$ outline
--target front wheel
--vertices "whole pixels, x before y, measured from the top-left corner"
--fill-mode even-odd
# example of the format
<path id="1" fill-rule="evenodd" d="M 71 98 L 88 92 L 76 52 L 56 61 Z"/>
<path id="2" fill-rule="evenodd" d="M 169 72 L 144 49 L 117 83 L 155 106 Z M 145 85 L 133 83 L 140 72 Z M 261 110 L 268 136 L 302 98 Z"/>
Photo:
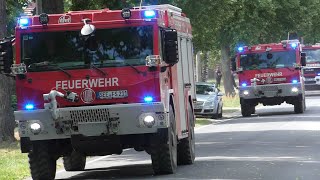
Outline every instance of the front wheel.
<path id="1" fill-rule="evenodd" d="M 241 113 L 243 117 L 247 117 L 251 116 L 252 110 L 252 108 L 249 104 L 243 103 L 241 105 Z"/>
<path id="2" fill-rule="evenodd" d="M 29 160 L 30 169 L 32 177 L 33 180 L 52 180 L 55 178 L 56 170 L 56 158 L 49 152 L 49 148 L 47 143 L 43 142 L 38 142 L 34 144 L 33 145 L 33 151 L 28 154 Z"/>
<path id="3" fill-rule="evenodd" d="M 173 110 L 172 105 L 170 105 L 169 113 L 170 121 L 170 126 L 168 129 L 168 134 L 166 134 L 167 138 L 167 142 L 156 145 L 153 146 L 151 151 L 152 166 L 155 174 L 172 174 L 176 172 L 177 166 L 177 146 L 176 127 L 175 116 Z"/>
<path id="4" fill-rule="evenodd" d="M 73 150 L 71 154 L 69 156 L 65 156 L 63 157 L 63 161 L 64 167 L 66 171 L 81 171 L 85 169 L 86 161 L 86 156 L 84 154 L 77 152 Z"/>
<path id="5" fill-rule="evenodd" d="M 304 112 L 305 108 L 305 98 L 301 97 L 303 98 L 298 98 L 298 99 L 294 105 L 294 112 L 298 114 L 300 114 Z"/>

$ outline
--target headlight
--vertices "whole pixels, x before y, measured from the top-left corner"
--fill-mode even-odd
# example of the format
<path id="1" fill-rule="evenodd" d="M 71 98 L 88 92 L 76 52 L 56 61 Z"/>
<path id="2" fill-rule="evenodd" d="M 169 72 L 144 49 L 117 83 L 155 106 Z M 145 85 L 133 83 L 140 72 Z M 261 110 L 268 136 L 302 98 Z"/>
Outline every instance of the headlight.
<path id="1" fill-rule="evenodd" d="M 295 93 L 299 91 L 300 90 L 296 87 L 293 87 L 291 91 Z"/>
<path id="2" fill-rule="evenodd" d="M 41 131 L 41 125 L 39 123 L 35 122 L 30 124 L 30 128 L 31 132 L 35 134 L 39 134 Z"/>
<path id="3" fill-rule="evenodd" d="M 249 91 L 248 90 L 244 90 L 246 91 L 243 91 L 244 96 L 245 95 L 249 95 Z"/>
<path id="4" fill-rule="evenodd" d="M 148 127 L 152 127 L 155 123 L 155 118 L 153 116 L 149 115 L 145 116 L 143 120 L 144 124 Z"/>

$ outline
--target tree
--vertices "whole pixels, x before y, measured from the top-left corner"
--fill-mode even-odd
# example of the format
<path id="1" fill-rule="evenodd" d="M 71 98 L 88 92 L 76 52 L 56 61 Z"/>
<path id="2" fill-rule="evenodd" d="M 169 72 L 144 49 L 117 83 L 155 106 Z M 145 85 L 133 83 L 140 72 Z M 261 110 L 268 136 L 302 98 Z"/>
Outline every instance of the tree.
<path id="1" fill-rule="evenodd" d="M 55 14 L 64 13 L 64 1 L 62 0 L 36 0 L 37 4 L 38 12 L 39 14 L 43 12 L 44 13 L 51 14 Z"/>
<path id="2" fill-rule="evenodd" d="M 13 91 L 12 87 L 14 87 L 13 82 L 13 80 L 8 77 L 4 75 L 0 74 L 0 127 L 0 142 L 3 140 L 7 140 L 11 141 L 14 140 L 14 131 L 15 123 L 12 109 L 11 104 L 11 96 Z M 0 18 L 0 39 L 4 38 L 7 34 L 6 19 L 7 19 L 6 6 L 6 1 L 0 1 L 0 16 L 3 18 Z"/>

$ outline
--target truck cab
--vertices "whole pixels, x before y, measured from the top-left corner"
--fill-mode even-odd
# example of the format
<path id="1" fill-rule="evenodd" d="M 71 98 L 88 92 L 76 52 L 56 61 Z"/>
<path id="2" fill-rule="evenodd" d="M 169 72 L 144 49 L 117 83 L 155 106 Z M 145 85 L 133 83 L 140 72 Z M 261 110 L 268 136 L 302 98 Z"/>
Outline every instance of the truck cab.
<path id="1" fill-rule="evenodd" d="M 233 67 L 237 71 L 239 78 L 239 83 L 240 87 L 239 92 L 242 116 L 246 117 L 255 113 L 255 107 L 260 103 L 266 106 L 279 105 L 284 102 L 294 105 L 294 111 L 297 113 L 303 113 L 305 109 L 305 103 L 304 82 L 301 69 L 305 64 L 305 55 L 302 51 L 299 41 L 295 40 L 285 40 L 280 43 L 262 44 L 251 46 L 239 47 L 236 60 Z"/>
<path id="2" fill-rule="evenodd" d="M 302 51 L 306 53 L 306 65 L 303 69 L 303 74 L 305 82 L 306 90 L 320 90 L 320 44 L 318 43 L 314 45 L 305 45 L 301 48 L 304 50 Z"/>

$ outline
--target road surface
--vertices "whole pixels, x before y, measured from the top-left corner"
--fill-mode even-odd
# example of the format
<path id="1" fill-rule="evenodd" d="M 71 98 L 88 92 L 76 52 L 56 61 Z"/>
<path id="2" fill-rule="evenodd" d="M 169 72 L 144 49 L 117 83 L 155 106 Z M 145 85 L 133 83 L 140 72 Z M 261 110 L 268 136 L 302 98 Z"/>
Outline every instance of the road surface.
<path id="1" fill-rule="evenodd" d="M 257 114 L 252 117 L 246 118 L 239 117 L 210 125 L 201 127 L 196 130 L 196 161 L 194 165 L 183 166 L 179 166 L 176 174 L 159 176 L 153 176 L 150 158 L 145 152 L 136 152 L 132 150 L 125 151 L 123 155 L 102 157 L 88 159 L 89 162 L 86 167 L 86 171 L 76 172 L 72 173 L 63 171 L 57 171 L 56 179 L 181 179 L 185 180 L 190 179 L 260 179 L 299 180 L 320 179 L 320 96 L 312 96 L 307 98 L 307 111 L 303 114 L 293 114 L 293 106 L 289 105 L 285 105 L 270 107 L 262 107 L 256 110 Z"/>

